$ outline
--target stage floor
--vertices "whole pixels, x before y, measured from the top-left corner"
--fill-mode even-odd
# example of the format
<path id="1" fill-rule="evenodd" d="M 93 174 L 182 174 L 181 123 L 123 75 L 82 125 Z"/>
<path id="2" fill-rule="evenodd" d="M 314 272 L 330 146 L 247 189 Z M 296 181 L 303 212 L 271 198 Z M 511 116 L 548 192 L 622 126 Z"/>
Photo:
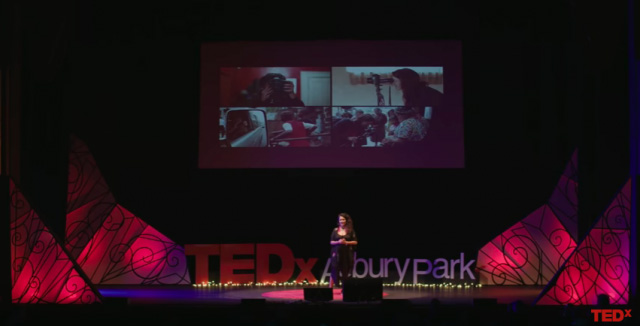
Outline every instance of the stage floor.
<path id="1" fill-rule="evenodd" d="M 13 325 L 36 326 L 62 324 L 68 326 L 81 325 L 104 326 L 153 325 L 157 326 L 196 325 L 206 322 L 218 325 L 326 325 L 330 326 L 353 325 L 549 325 L 565 326 L 573 322 L 585 324 L 593 318 L 589 306 L 568 307 L 556 306 L 531 306 L 542 290 L 543 286 L 490 286 L 462 288 L 411 287 L 383 286 L 384 300 L 369 302 L 344 302 L 336 288 L 334 300 L 326 302 L 314 302 L 304 301 L 304 286 L 270 286 L 206 287 L 162 285 L 110 286 L 99 285 L 98 289 L 104 298 L 103 304 L 91 305 L 12 305 L 9 311 L 0 311 L 0 315 L 6 315 L 6 324 Z M 496 299 L 483 301 L 475 301 L 475 299 Z M 516 300 L 524 303 L 512 305 Z M 437 298 L 440 304 L 434 303 Z"/>
<path id="2" fill-rule="evenodd" d="M 126 299 L 129 305 L 164 304 L 239 304 L 244 299 L 265 299 L 265 302 L 272 302 L 287 303 L 304 301 L 304 286 L 260 286 L 208 287 L 151 285 L 111 286 L 100 285 L 97 290 L 107 299 Z M 540 286 L 491 286 L 460 288 L 417 287 L 409 286 L 384 286 L 383 291 L 383 300 L 407 300 L 414 304 L 429 304 L 433 299 L 437 299 L 444 304 L 473 304 L 474 299 L 496 299 L 499 304 L 508 304 L 519 300 L 526 304 L 532 304 L 544 287 Z M 334 300 L 327 303 L 344 304 L 353 304 L 350 302 L 343 302 L 340 289 L 334 289 Z"/>

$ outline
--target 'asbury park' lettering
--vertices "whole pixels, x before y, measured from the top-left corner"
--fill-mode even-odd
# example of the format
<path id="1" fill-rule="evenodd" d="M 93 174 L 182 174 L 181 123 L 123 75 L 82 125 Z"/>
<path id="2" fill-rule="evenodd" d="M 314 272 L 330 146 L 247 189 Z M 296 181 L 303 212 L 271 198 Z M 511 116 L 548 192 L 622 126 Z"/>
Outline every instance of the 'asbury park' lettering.
<path id="1" fill-rule="evenodd" d="M 465 263 L 465 257 L 464 253 L 460 253 L 460 259 L 450 260 L 442 258 L 438 258 L 433 261 L 426 259 L 405 259 L 402 264 L 398 258 L 392 258 L 368 259 L 355 257 L 354 268 L 352 275 L 355 278 L 363 278 L 367 277 L 376 278 L 388 278 L 390 273 L 397 272 L 398 277 L 397 284 L 404 283 L 410 265 L 412 266 L 413 284 L 420 283 L 419 277 L 422 275 L 427 275 L 431 274 L 434 279 L 455 279 L 464 280 L 467 274 L 471 280 L 475 280 L 475 275 L 472 273 L 471 266 L 476 260 L 471 260 Z M 331 262 L 329 258 L 326 264 L 320 282 L 326 282 L 329 280 L 331 271 Z"/>
<path id="2" fill-rule="evenodd" d="M 312 271 L 319 258 L 296 258 L 290 248 L 283 244 L 260 244 L 185 244 L 185 254 L 195 258 L 195 279 L 198 284 L 209 282 L 209 259 L 217 256 L 220 262 L 219 283 L 282 283 L 293 279 L 297 282 L 307 281 L 311 283 L 318 281 Z M 460 253 L 460 259 L 452 259 L 438 258 L 432 261 L 428 259 L 406 259 L 402 261 L 397 258 L 389 258 L 369 259 L 355 257 L 354 270 L 352 274 L 354 278 L 386 278 L 389 282 L 393 282 L 393 275 L 398 275 L 397 283 L 409 282 L 408 272 L 411 272 L 413 284 L 418 284 L 421 278 L 425 279 L 429 274 L 436 279 L 456 279 L 463 280 L 468 276 L 471 280 L 475 280 L 471 267 L 475 260 L 465 261 L 465 253 Z M 330 275 L 330 259 L 327 259 L 320 282 L 328 282 Z M 279 271 L 273 271 L 270 265 L 272 256 L 277 256 L 280 261 Z"/>

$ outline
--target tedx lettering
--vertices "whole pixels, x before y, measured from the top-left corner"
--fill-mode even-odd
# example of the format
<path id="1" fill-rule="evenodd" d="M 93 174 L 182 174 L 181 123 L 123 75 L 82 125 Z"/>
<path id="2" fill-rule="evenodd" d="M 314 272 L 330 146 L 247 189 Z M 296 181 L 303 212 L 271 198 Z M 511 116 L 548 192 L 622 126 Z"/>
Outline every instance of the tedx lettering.
<path id="1" fill-rule="evenodd" d="M 631 309 L 591 309 L 591 313 L 593 314 L 594 322 L 620 322 L 627 318 L 632 317 L 631 313 Z"/>

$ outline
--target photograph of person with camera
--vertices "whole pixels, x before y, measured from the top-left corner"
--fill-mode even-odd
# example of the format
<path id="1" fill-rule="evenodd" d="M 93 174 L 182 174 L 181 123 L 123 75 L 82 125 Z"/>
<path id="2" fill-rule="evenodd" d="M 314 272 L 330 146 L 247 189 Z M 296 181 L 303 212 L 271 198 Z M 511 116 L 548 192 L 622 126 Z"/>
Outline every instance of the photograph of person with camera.
<path id="1" fill-rule="evenodd" d="M 332 102 L 334 106 L 428 106 L 434 108 L 441 106 L 443 93 L 443 67 L 332 67 Z"/>
<path id="2" fill-rule="evenodd" d="M 247 67 L 245 68 L 221 68 L 220 79 L 220 105 L 236 107 L 289 107 L 312 106 L 330 106 L 330 67 L 278 67 L 274 68 L 264 67 Z"/>
<path id="3" fill-rule="evenodd" d="M 332 130 L 333 136 L 333 145 L 339 147 L 383 147 L 385 138 L 392 135 L 392 131 L 396 128 L 396 125 L 388 124 L 389 119 L 395 116 L 396 107 L 355 107 L 346 106 L 342 107 L 333 107 L 333 126 Z"/>
<path id="4" fill-rule="evenodd" d="M 267 115 L 267 123 L 269 135 L 269 141 L 270 147 L 326 147 L 331 145 L 331 108 L 327 107 L 294 107 L 290 108 L 284 107 L 271 107 L 265 108 Z"/>

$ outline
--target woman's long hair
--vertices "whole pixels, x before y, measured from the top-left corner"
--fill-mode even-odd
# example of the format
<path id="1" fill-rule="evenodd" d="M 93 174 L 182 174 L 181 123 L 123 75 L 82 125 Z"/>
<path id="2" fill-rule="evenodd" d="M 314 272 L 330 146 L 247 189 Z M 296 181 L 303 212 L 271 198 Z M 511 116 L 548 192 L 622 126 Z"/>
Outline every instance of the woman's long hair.
<path id="1" fill-rule="evenodd" d="M 420 80 L 420 75 L 413 70 L 406 68 L 392 71 L 392 75 L 400 80 L 400 87 L 402 91 L 404 100 L 406 106 L 412 106 L 418 103 L 414 103 L 419 100 L 420 93 L 423 92 L 428 83 Z"/>
<path id="2" fill-rule="evenodd" d="M 353 232 L 353 221 L 350 215 L 346 213 L 341 213 L 340 212 L 339 217 L 345 217 L 346 220 L 345 229 L 347 233 Z M 339 221 L 338 224 L 339 226 Z"/>

